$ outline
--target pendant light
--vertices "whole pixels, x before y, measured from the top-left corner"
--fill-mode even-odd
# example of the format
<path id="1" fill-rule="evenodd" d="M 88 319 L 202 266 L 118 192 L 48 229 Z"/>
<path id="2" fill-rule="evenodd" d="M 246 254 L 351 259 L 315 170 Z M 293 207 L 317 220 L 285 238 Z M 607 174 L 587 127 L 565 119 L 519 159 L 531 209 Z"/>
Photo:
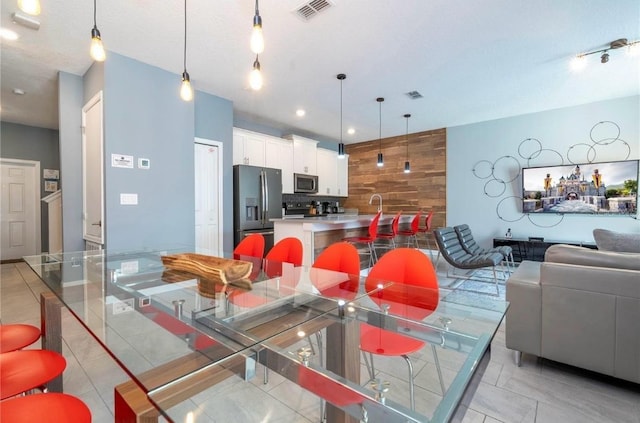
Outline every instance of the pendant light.
<path id="1" fill-rule="evenodd" d="M 343 159 L 345 156 L 345 147 L 343 141 L 343 104 L 342 85 L 345 78 L 346 80 L 346 75 L 341 73 L 337 75 L 337 79 L 340 80 L 340 142 L 338 145 L 338 158 Z"/>
<path id="2" fill-rule="evenodd" d="M 185 101 L 191 101 L 193 98 L 193 88 L 190 81 L 190 77 L 187 71 L 186 66 L 187 42 L 187 1 L 185 0 L 184 5 L 184 41 L 183 60 L 184 70 L 182 74 L 182 81 L 180 91 L 180 97 Z"/>
<path id="3" fill-rule="evenodd" d="M 253 64 L 253 69 L 250 74 L 250 79 L 249 83 L 251 88 L 256 91 L 261 89 L 263 84 L 263 80 L 261 72 L 261 68 L 258 55 L 256 53 L 256 58 Z"/>
<path id="4" fill-rule="evenodd" d="M 253 27 L 252 34 L 250 42 L 251 51 L 256 54 L 261 54 L 264 50 L 264 39 L 262 29 L 262 21 L 261 17 L 259 13 L 258 0 L 256 0 L 255 5 L 255 14 L 253 20 Z"/>
<path id="5" fill-rule="evenodd" d="M 406 120 L 406 160 L 404 166 L 404 173 L 411 173 L 409 158 L 409 140 L 408 136 L 409 132 L 408 126 L 409 122 L 409 118 L 411 117 L 411 114 L 405 114 L 404 117 Z"/>
<path id="6" fill-rule="evenodd" d="M 18 5 L 19 9 L 28 14 L 36 16 L 41 13 L 41 6 L 39 0 L 18 0 Z"/>
<path id="7" fill-rule="evenodd" d="M 377 166 L 379 167 L 383 167 L 384 163 L 383 156 L 381 148 L 382 144 L 381 137 L 381 107 L 382 103 L 384 100 L 384 98 L 380 97 L 375 100 L 379 103 L 379 152 L 377 158 Z"/>
<path id="8" fill-rule="evenodd" d="M 97 27 L 96 20 L 96 0 L 94 0 L 94 26 L 91 31 L 91 41 L 90 54 L 93 59 L 97 61 L 101 62 L 105 60 L 106 56 L 103 44 L 101 38 L 100 32 Z"/>

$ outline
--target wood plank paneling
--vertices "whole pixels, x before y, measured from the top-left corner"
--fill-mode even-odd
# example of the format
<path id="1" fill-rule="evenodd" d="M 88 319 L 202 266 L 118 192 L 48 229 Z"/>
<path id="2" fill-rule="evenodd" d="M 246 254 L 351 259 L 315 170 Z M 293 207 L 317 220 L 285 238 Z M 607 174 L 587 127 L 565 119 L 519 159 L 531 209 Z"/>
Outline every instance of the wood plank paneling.
<path id="1" fill-rule="evenodd" d="M 446 128 L 434 130 L 409 134 L 409 160 L 411 164 L 411 173 L 404 174 L 404 163 L 406 159 L 407 137 L 404 135 L 382 139 L 381 148 L 384 158 L 384 167 L 377 168 L 377 154 L 380 149 L 380 141 L 376 140 L 346 145 L 346 151 L 349 155 L 349 196 L 344 203 L 345 208 L 358 208 L 360 214 L 374 214 L 377 210 L 377 199 L 372 205 L 368 204 L 370 196 L 375 193 L 381 194 L 383 199 L 383 213 L 390 214 L 402 210 L 404 214 L 414 214 L 421 209 L 425 214 L 432 209 L 434 213 L 432 228 L 446 226 Z"/>

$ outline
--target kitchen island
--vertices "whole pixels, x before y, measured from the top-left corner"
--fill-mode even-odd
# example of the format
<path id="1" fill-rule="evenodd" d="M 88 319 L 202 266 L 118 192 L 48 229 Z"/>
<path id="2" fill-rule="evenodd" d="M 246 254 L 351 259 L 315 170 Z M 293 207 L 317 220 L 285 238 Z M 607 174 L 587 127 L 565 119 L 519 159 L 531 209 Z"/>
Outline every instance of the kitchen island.
<path id="1" fill-rule="evenodd" d="M 371 221 L 375 215 L 352 215 L 332 214 L 324 216 L 297 218 L 288 218 L 270 219 L 274 224 L 274 243 L 286 237 L 295 237 L 301 240 L 303 247 L 303 265 L 308 266 L 312 265 L 318 254 L 328 246 L 346 237 L 366 235 Z M 381 216 L 378 226 L 379 230 L 389 229 L 394 213 L 388 213 Z M 400 220 L 401 224 L 410 222 L 414 215 L 403 215 Z"/>

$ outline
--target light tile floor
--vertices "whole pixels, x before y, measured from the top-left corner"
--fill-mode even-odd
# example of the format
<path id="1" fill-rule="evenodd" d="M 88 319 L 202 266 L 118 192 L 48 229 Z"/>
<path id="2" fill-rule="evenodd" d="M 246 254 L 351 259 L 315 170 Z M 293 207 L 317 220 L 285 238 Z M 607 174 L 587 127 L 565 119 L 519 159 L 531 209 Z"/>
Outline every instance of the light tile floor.
<path id="1" fill-rule="evenodd" d="M 565 422 L 596 423 L 640 423 L 640 385 L 630 384 L 545 360 L 525 355 L 520 369 L 514 365 L 512 353 L 505 348 L 504 324 L 493 339 L 491 360 L 463 422 L 470 423 L 523 422 L 548 423 Z M 230 422 L 319 422 L 320 411 L 318 398 L 300 389 L 274 372 L 270 372 L 270 381 L 264 386 L 261 377 L 257 377 L 249 384 L 231 377 L 217 387 L 216 395 L 204 392 L 194 397 L 188 408 L 197 410 L 196 421 Z M 94 423 L 113 422 L 113 388 L 128 377 L 94 339 L 88 338 L 85 330 L 69 312 L 63 312 L 63 353 L 68 362 L 64 377 L 65 392 L 79 397 L 91 408 Z M 4 324 L 19 322 L 40 326 L 39 293 L 47 288 L 25 263 L 1 264 L 0 285 L 0 322 Z M 428 348 L 412 356 L 414 363 L 417 409 L 429 410 L 437 403 L 441 395 L 430 348 Z M 402 386 L 393 375 L 407 370 L 404 360 L 376 360 L 376 367 L 393 386 Z M 446 387 L 450 384 L 459 363 L 454 356 L 446 354 L 439 355 Z M 390 393 L 390 398 L 399 401 L 407 397 L 406 389 L 399 388 Z M 185 414 L 179 408 L 187 408 L 185 404 L 175 409 L 175 415 Z M 362 383 L 366 383 L 367 371 L 362 367 Z M 32 348 L 40 347 L 37 342 Z"/>

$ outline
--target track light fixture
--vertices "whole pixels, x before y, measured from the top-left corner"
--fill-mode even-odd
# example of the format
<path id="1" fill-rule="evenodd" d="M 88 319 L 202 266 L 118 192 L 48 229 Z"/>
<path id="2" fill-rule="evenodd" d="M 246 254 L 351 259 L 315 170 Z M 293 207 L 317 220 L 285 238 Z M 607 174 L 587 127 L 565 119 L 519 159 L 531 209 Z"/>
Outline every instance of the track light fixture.
<path id="1" fill-rule="evenodd" d="M 340 141 L 338 145 L 338 158 L 343 159 L 345 156 L 345 147 L 343 141 L 343 94 L 342 87 L 344 79 L 346 79 L 346 75 L 341 73 L 337 75 L 337 78 L 340 82 Z"/>
<path id="2" fill-rule="evenodd" d="M 640 40 L 629 42 L 626 38 L 622 38 L 610 42 L 608 47 L 584 53 L 579 54 L 572 59 L 571 66 L 574 70 L 581 70 L 586 66 L 587 56 L 601 53 L 600 60 L 600 64 L 608 63 L 610 59 L 610 51 L 617 50 L 626 47 L 628 54 L 634 54 L 640 47 Z"/>
<path id="3" fill-rule="evenodd" d="M 180 91 L 180 97 L 185 101 L 191 101 L 193 98 L 193 88 L 190 81 L 190 77 L 187 71 L 186 66 L 187 44 L 187 0 L 184 0 L 184 39 L 183 60 L 184 70 L 182 74 L 182 81 Z"/>
<path id="4" fill-rule="evenodd" d="M 380 97 L 375 100 L 379 103 L 379 152 L 377 158 L 377 166 L 379 167 L 383 167 L 384 165 L 384 161 L 382 152 L 381 148 L 382 144 L 381 137 L 381 106 L 383 101 L 384 103 L 384 98 Z"/>
<path id="5" fill-rule="evenodd" d="M 255 5 L 255 14 L 253 20 L 253 27 L 250 45 L 252 53 L 261 54 L 264 50 L 264 39 L 262 29 L 262 20 L 259 11 L 258 0 L 256 0 Z"/>
<path id="6" fill-rule="evenodd" d="M 97 27 L 96 20 L 96 0 L 94 0 L 94 26 L 91 31 L 91 41 L 90 54 L 93 59 L 100 62 L 104 61 L 106 58 L 105 50 L 102 41 L 100 32 Z"/>
<path id="7" fill-rule="evenodd" d="M 408 127 L 409 123 L 409 119 L 411 116 L 411 114 L 405 114 L 404 117 L 406 120 L 406 160 L 404 166 L 404 173 L 410 173 L 411 171 L 409 159 L 409 139 L 408 137 L 409 131 Z"/>

